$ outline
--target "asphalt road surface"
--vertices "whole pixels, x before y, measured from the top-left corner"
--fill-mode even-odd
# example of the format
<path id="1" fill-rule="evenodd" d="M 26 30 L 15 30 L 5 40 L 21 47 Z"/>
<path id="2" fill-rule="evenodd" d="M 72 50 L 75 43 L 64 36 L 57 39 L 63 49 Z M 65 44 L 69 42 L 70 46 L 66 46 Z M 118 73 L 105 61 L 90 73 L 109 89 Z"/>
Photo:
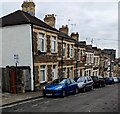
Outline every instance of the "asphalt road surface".
<path id="1" fill-rule="evenodd" d="M 97 88 L 91 91 L 85 92 L 86 93 L 81 93 L 74 95 L 70 95 L 64 98 L 40 98 L 24 102 L 23 102 L 19 104 L 12 105 L 8 107 L 4 107 L 2 111 L 5 112 L 118 112 L 118 85 L 120 84 L 116 84 L 112 85 L 108 85 L 105 87 L 101 88 Z"/>

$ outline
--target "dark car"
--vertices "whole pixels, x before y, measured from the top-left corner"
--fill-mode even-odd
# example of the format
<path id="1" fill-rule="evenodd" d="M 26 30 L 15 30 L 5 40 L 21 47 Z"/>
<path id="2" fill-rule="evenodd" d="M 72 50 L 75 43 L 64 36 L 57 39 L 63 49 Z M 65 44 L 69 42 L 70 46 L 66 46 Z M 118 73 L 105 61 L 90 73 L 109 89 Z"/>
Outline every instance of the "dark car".
<path id="1" fill-rule="evenodd" d="M 104 80 L 105 80 L 105 84 L 108 85 L 114 84 L 114 79 L 111 77 L 105 77 Z"/>
<path id="2" fill-rule="evenodd" d="M 77 82 L 79 90 L 85 92 L 87 90 L 93 90 L 93 81 L 91 77 L 89 76 L 82 76 L 78 78 L 76 82 Z"/>
<path id="3" fill-rule="evenodd" d="M 120 83 L 120 77 L 116 77 L 118 78 L 118 83 Z"/>
<path id="4" fill-rule="evenodd" d="M 105 87 L 105 81 L 103 77 L 101 76 L 91 76 L 92 80 L 93 78 L 94 85 L 92 86 L 97 87 Z"/>
<path id="5" fill-rule="evenodd" d="M 56 79 L 51 82 L 51 83 L 46 85 L 43 90 L 43 95 L 46 96 L 60 96 L 64 97 L 69 94 L 74 93 L 78 93 L 78 85 L 77 84 L 73 79 L 69 78 L 63 78 L 61 79 Z"/>

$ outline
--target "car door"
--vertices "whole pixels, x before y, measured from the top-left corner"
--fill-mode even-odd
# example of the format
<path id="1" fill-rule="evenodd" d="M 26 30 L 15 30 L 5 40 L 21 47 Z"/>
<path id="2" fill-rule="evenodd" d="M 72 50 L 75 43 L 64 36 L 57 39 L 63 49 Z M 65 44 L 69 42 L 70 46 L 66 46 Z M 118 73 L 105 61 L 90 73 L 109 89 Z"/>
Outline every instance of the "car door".
<path id="1" fill-rule="evenodd" d="M 88 77 L 85 77 L 85 81 L 86 79 L 85 84 L 87 90 L 89 88 L 89 84 Z"/>
<path id="2" fill-rule="evenodd" d="M 72 88 L 71 84 L 70 79 L 67 79 L 66 82 L 66 92 L 69 93 L 72 91 Z"/>
<path id="3" fill-rule="evenodd" d="M 93 85 L 93 81 L 91 77 L 88 77 L 88 82 L 89 88 Z"/>
<path id="4" fill-rule="evenodd" d="M 71 85 L 70 83 L 71 87 L 71 91 L 74 92 L 76 89 L 78 85 L 77 84 L 73 79 L 70 79 Z"/>

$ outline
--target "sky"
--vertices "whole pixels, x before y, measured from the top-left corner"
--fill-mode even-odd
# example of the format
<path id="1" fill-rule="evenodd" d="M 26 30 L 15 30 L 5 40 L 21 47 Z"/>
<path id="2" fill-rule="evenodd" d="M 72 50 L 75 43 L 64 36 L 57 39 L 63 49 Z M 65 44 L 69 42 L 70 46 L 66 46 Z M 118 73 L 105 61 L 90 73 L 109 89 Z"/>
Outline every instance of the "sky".
<path id="1" fill-rule="evenodd" d="M 120 53 L 118 54 L 118 8 L 118 0 L 32 0 L 35 2 L 36 6 L 36 17 L 37 17 L 42 20 L 43 20 L 46 14 L 55 14 L 56 16 L 56 26 L 54 26 L 58 29 L 63 25 L 68 25 L 69 29 L 69 34 L 70 36 L 71 32 L 78 32 L 80 36 L 80 41 L 87 41 L 87 44 L 93 44 L 91 45 L 96 46 L 99 48 L 116 49 L 117 51 L 117 57 L 120 57 Z M 13 0 L 1 0 L 0 2 L 0 6 L 2 6 L 0 10 L 0 17 L 1 17 L 15 11 L 20 9 L 21 11 L 21 6 L 23 2 L 23 0 Z M 93 42 L 93 43 L 91 42 L 92 40 Z"/>

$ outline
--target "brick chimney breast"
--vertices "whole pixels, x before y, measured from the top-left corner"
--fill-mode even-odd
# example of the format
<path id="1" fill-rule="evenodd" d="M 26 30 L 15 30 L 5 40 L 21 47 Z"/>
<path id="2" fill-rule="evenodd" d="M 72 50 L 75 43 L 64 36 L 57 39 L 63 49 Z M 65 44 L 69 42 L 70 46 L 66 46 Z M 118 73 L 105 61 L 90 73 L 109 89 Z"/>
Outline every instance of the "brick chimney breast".
<path id="1" fill-rule="evenodd" d="M 55 20 L 56 22 L 55 15 L 53 14 L 47 14 L 49 15 L 45 15 L 44 22 L 53 27 L 55 27 Z"/>
<path id="2" fill-rule="evenodd" d="M 68 35 L 69 30 L 68 25 L 64 26 L 63 24 L 61 28 L 59 28 L 59 32 L 60 31 Z"/>
<path id="3" fill-rule="evenodd" d="M 75 32 L 71 33 L 71 37 L 77 41 L 79 40 L 79 36 L 78 32 L 74 33 Z"/>

